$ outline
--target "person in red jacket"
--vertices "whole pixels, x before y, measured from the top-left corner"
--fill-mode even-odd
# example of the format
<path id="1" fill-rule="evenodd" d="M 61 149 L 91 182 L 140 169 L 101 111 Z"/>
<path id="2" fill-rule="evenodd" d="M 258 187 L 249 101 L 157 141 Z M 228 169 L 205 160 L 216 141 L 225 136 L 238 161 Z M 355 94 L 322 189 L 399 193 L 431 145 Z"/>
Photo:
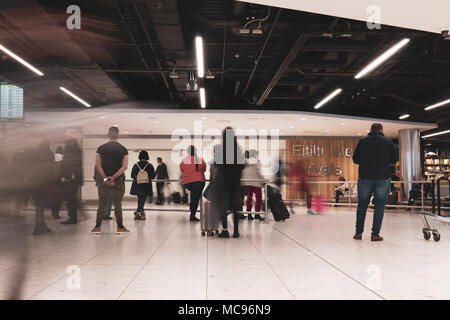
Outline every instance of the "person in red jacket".
<path id="1" fill-rule="evenodd" d="M 205 178 L 204 173 L 206 170 L 206 164 L 204 160 L 200 157 L 198 157 L 195 147 L 191 145 L 188 149 L 188 155 L 182 160 L 180 164 L 180 168 L 182 175 L 182 183 L 186 189 L 187 189 L 191 192 L 190 207 L 190 221 L 194 222 L 198 222 L 200 220 L 196 216 L 196 212 L 198 207 L 199 201 L 202 196 L 203 189 L 205 185 Z"/>

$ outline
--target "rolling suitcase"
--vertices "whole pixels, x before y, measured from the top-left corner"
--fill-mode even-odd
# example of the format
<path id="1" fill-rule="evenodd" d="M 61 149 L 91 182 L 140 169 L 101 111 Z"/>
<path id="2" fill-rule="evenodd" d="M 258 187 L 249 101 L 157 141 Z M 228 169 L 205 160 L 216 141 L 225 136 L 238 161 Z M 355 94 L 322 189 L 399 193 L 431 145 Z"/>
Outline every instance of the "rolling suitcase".
<path id="1" fill-rule="evenodd" d="M 206 200 L 202 200 L 200 210 L 200 220 L 202 235 L 203 237 L 206 233 L 209 236 L 213 236 L 218 231 L 219 217 L 219 210 L 211 204 L 211 202 Z"/>
<path id="2" fill-rule="evenodd" d="M 281 195 L 278 190 L 272 187 L 268 186 L 268 205 L 271 211 L 275 221 L 277 221 L 289 219 L 290 215 L 288 210 L 285 204 L 282 200 L 282 199 Z"/>

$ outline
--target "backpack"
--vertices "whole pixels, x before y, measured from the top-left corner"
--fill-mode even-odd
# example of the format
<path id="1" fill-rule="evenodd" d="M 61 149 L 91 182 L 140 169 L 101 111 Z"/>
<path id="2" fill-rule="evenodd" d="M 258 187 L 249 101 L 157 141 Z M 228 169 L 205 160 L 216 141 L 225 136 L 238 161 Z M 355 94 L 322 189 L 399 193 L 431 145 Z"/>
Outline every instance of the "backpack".
<path id="1" fill-rule="evenodd" d="M 136 163 L 139 169 L 139 171 L 136 177 L 136 183 L 139 184 L 145 184 L 150 182 L 149 179 L 148 174 L 145 170 L 148 165 L 148 164 L 143 168 L 140 167 L 139 164 Z"/>

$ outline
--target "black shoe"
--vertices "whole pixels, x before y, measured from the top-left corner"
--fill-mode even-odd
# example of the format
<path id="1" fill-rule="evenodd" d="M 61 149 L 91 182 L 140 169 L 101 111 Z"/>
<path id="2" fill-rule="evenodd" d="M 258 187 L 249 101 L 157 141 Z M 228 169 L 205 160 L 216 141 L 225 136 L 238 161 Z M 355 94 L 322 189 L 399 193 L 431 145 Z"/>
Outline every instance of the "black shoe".
<path id="1" fill-rule="evenodd" d="M 33 235 L 39 235 L 51 232 L 51 228 L 50 230 L 46 225 L 41 225 L 39 226 L 35 226 L 33 233 Z"/>
<path id="2" fill-rule="evenodd" d="M 256 214 L 255 217 L 256 220 L 262 220 L 262 217 L 258 214 Z"/>
<path id="3" fill-rule="evenodd" d="M 103 220 L 112 220 L 113 218 L 109 216 L 107 217 L 103 217 Z"/>
<path id="4" fill-rule="evenodd" d="M 239 238 L 239 236 L 240 236 L 238 231 L 236 229 L 233 233 L 233 238 Z"/>
<path id="5" fill-rule="evenodd" d="M 70 219 L 60 222 L 61 224 L 66 225 L 73 224 L 77 224 L 77 221 L 74 221 Z"/>
<path id="6" fill-rule="evenodd" d="M 248 220 L 254 220 L 254 219 L 252 215 L 253 214 L 248 214 Z"/>
<path id="7" fill-rule="evenodd" d="M 239 214 L 238 215 L 238 219 L 245 219 L 245 215 L 241 213 Z"/>
<path id="8" fill-rule="evenodd" d="M 190 217 L 190 221 L 193 222 L 199 222 L 200 220 L 198 218 L 194 217 Z"/>
<path id="9" fill-rule="evenodd" d="M 228 231 L 226 230 L 222 230 L 222 232 L 218 234 L 218 237 L 223 238 L 229 238 L 230 236 Z"/>
<path id="10" fill-rule="evenodd" d="M 57 213 L 56 215 L 52 215 L 52 218 L 56 220 L 62 219 L 61 218 Z"/>

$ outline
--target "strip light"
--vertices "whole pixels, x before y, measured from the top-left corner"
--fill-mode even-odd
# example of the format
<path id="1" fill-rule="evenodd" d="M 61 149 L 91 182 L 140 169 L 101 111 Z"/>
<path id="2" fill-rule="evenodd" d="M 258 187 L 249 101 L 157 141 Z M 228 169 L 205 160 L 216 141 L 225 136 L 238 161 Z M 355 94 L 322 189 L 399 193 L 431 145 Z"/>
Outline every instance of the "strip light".
<path id="1" fill-rule="evenodd" d="M 443 101 L 433 105 L 431 105 L 425 108 L 426 111 L 431 110 L 439 107 L 450 103 L 450 99 Z"/>
<path id="2" fill-rule="evenodd" d="M 206 95 L 205 90 L 204 88 L 200 88 L 199 91 L 200 96 L 200 100 L 201 108 L 206 108 Z"/>
<path id="3" fill-rule="evenodd" d="M 2 51 L 20 63 L 32 71 L 40 76 L 41 76 L 45 75 L 39 70 L 21 58 L 8 49 L 2 45 L 0 43 L 0 50 Z"/>
<path id="4" fill-rule="evenodd" d="M 406 38 L 405 38 L 393 46 L 382 54 L 377 58 L 370 63 L 358 73 L 355 77 L 355 79 L 359 79 L 365 76 L 371 72 L 391 57 L 396 53 L 403 47 L 410 42 L 410 39 Z"/>
<path id="5" fill-rule="evenodd" d="M 196 50 L 197 70 L 198 76 L 199 78 L 203 78 L 204 76 L 204 60 L 203 43 L 203 39 L 201 36 L 197 36 L 195 39 Z"/>
<path id="6" fill-rule="evenodd" d="M 314 108 L 314 109 L 318 109 L 324 105 L 336 96 L 340 94 L 342 91 L 343 90 L 339 88 L 334 91 L 329 95 L 317 104 L 316 105 Z"/>
<path id="7" fill-rule="evenodd" d="M 409 118 L 411 116 L 409 114 L 405 114 L 403 115 L 402 115 L 398 118 L 401 120 Z"/>
<path id="8" fill-rule="evenodd" d="M 426 135 L 421 138 L 427 138 L 435 136 L 442 135 L 449 133 L 450 133 L 450 130 L 446 130 L 444 131 L 443 131 L 427 135 Z"/>
<path id="9" fill-rule="evenodd" d="M 63 87 L 59 87 L 59 89 L 67 94 L 82 104 L 87 107 L 91 107 L 92 106 L 85 101 L 74 94 L 65 88 Z"/>

